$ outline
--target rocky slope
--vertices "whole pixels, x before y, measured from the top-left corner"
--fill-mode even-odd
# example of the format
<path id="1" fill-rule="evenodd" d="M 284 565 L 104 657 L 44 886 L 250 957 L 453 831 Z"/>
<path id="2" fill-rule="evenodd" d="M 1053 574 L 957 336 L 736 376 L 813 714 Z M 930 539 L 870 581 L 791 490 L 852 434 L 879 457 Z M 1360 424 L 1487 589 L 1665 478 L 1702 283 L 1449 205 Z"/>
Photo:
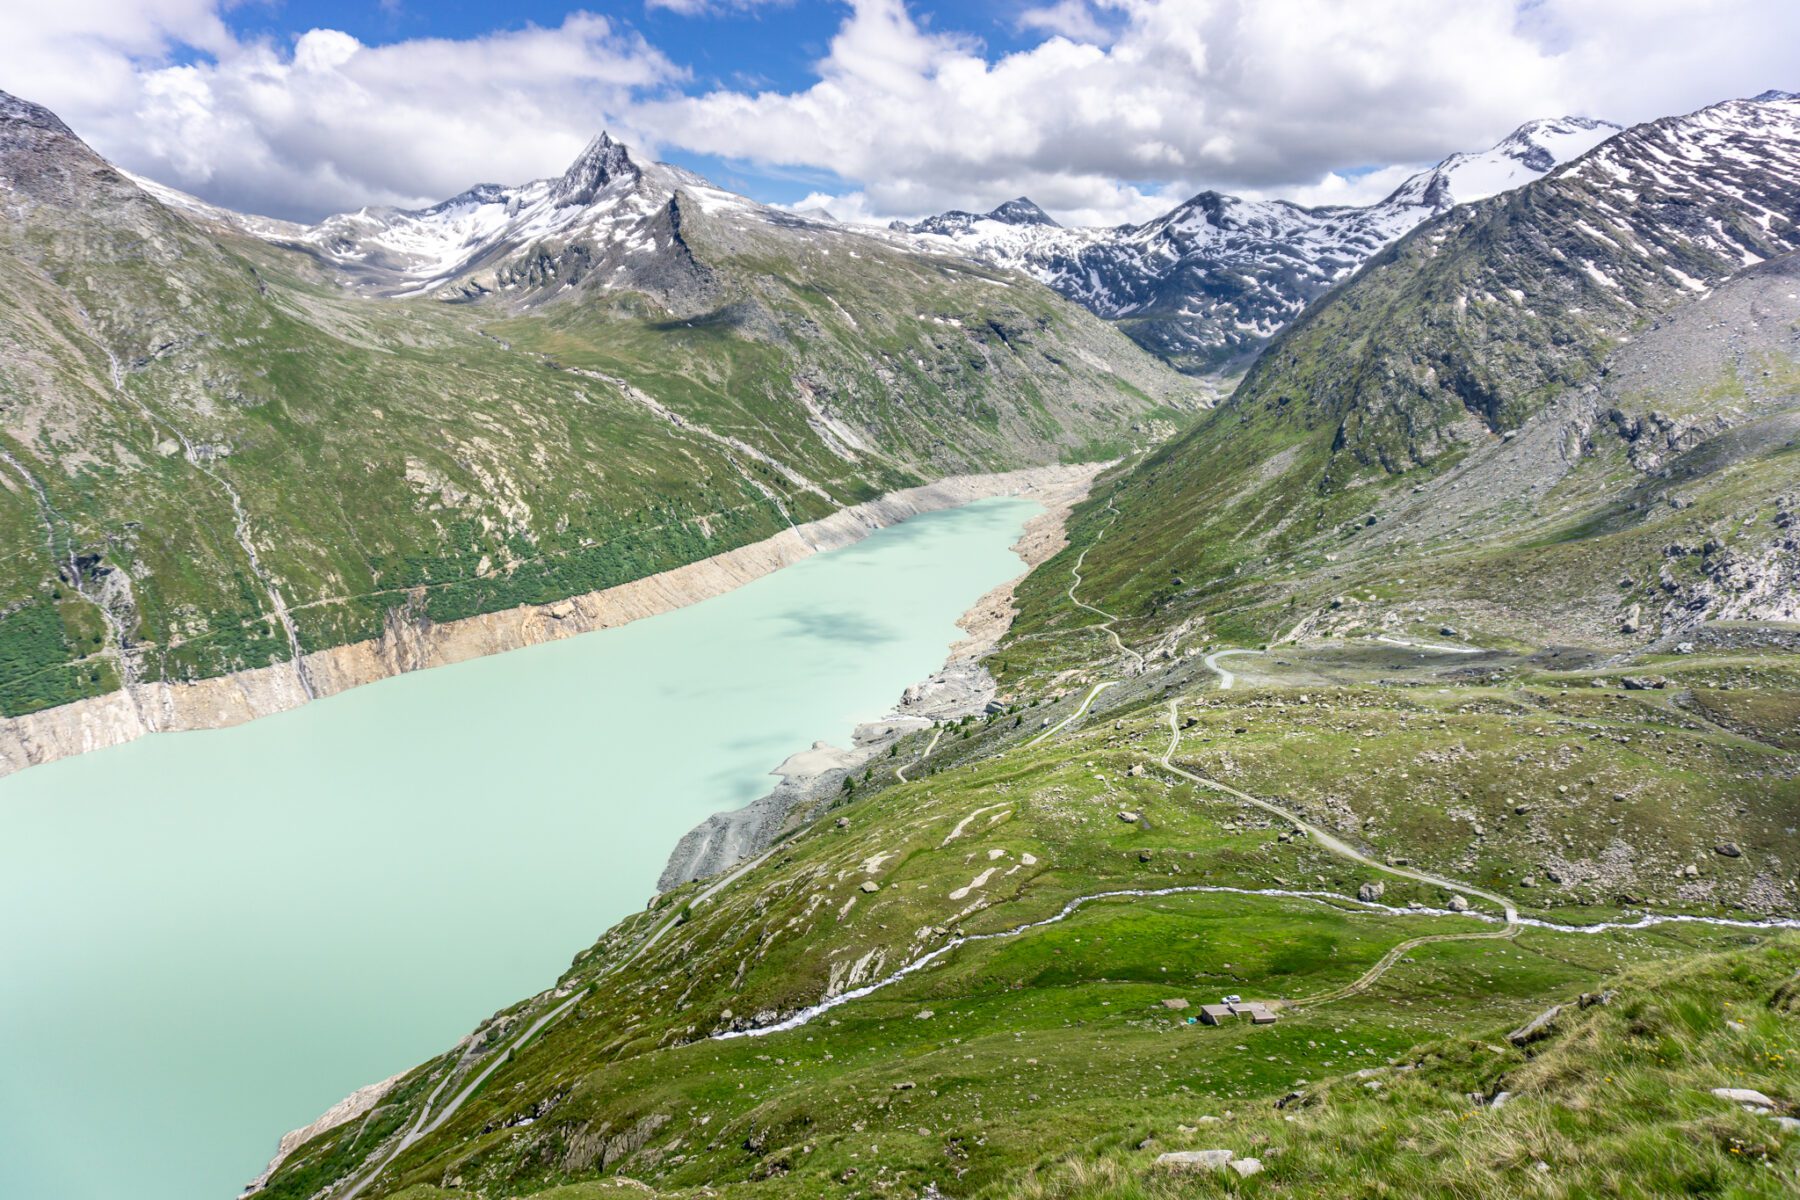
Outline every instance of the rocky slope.
<path id="1" fill-rule="evenodd" d="M 1511 190 L 1586 152 L 1618 130 L 1618 126 L 1584 117 L 1531 121 L 1485 152 L 1455 155 L 1408 180 L 1382 201 L 1373 205 L 1308 208 L 1282 201 L 1250 201 L 1208 190 L 1152 221 L 1130 227 L 1064 229 L 1027 198 L 1014 199 L 986 214 L 949 212 L 896 230 L 936 246 L 1027 273 L 1123 328 L 1140 344 L 1185 369 L 1205 371 L 1240 368 L 1305 307 L 1386 245 L 1424 221 L 1462 204 Z"/>
<path id="2" fill-rule="evenodd" d="M 363 212 L 306 228 L 232 214 L 117 172 L 43 108 L 0 95 L 0 531 L 17 551 L 0 570 L 0 716 L 13 716 L 141 684 L 174 684 L 282 664 L 304 698 L 307 655 L 422 627 L 598 591 L 753 543 L 875 497 L 943 477 L 1110 456 L 1167 432 L 1196 401 L 1194 389 L 1101 321 L 1029 281 L 765 210 L 599 138 L 562 177 L 513 188 L 480 187 L 423 213 Z"/>
<path id="3" fill-rule="evenodd" d="M 1800 101 L 1780 94 L 1639 125 L 1535 183 L 1437 217 L 1379 255 L 1271 345 L 1231 400 L 1119 484 L 1117 534 L 1087 559 L 1092 586 L 1152 629 L 1204 616 L 1231 637 L 1259 642 L 1310 629 L 1399 619 L 1425 630 L 1472 621 L 1497 636 L 1535 640 L 1548 627 L 1596 644 L 1642 641 L 1739 608 L 1723 596 L 1685 616 L 1664 609 L 1662 546 L 1672 542 L 1742 546 L 1743 562 L 1777 561 L 1792 472 L 1781 431 L 1792 394 L 1791 261 L 1774 262 L 1800 245 Z M 1780 590 L 1780 570 L 1746 574 L 1741 594 Z M 1699 554 L 1670 566 L 1683 596 L 1682 572 L 1706 573 Z M 1783 603 L 1771 597 L 1741 611 L 1779 618 Z M 1048 588 L 1037 600 L 1049 613 L 1058 600 Z"/>
<path id="4" fill-rule="evenodd" d="M 360 1123 L 317 1131 L 267 1181 L 272 1198 L 354 1194 L 440 1200 L 509 1195 L 1132 1197 L 1238 1193 L 1579 1197 L 1601 1192 L 1786 1194 L 1800 1171 L 1792 1077 L 1800 848 L 1800 632 L 1791 617 L 1800 315 L 1790 188 L 1795 101 L 1773 96 L 1649 125 L 1515 193 L 1441 215 L 1384 254 L 1274 345 L 1235 396 L 1171 446 L 1120 468 L 1081 512 L 1070 547 L 1027 578 L 1023 619 L 992 658 L 1000 710 L 903 738 L 819 819 L 717 878 L 679 885 L 577 955 L 564 976 L 404 1077 Z M 1200 1010 L 1228 995 L 1264 1003 L 1273 1023 Z"/>

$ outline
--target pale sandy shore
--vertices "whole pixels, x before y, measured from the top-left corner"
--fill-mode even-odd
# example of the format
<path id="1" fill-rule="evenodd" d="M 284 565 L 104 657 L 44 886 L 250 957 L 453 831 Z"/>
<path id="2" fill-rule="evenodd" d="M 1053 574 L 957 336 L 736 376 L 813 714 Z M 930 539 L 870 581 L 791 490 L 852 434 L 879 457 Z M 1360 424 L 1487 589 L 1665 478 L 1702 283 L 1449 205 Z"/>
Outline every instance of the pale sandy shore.
<path id="1" fill-rule="evenodd" d="M 31 766 L 131 741 L 148 733 L 226 727 L 282 711 L 377 680 L 620 625 L 717 596 L 818 553 L 854 543 L 880 529 L 919 515 L 997 496 L 1026 496 L 1051 504 L 1069 493 L 1084 494 L 1099 465 L 1036 467 L 1002 474 L 955 476 L 858 504 L 760 541 L 659 574 L 547 605 L 526 606 L 439 624 L 392 614 L 382 637 L 308 654 L 303 661 L 313 697 L 292 662 L 189 683 L 149 683 L 23 716 L 0 719 L 0 776 Z"/>
<path id="2" fill-rule="evenodd" d="M 1020 494 L 1042 503 L 1044 509 L 1029 520 L 1013 548 L 1025 569 L 978 599 L 957 622 L 965 636 L 951 647 L 943 667 L 907 690 L 888 714 L 858 726 L 847 749 L 820 742 L 791 756 L 773 771 L 781 781 L 767 794 L 738 809 L 715 814 L 686 834 L 674 849 L 657 885 L 663 892 L 690 881 L 711 876 L 761 852 L 783 833 L 814 818 L 822 803 L 838 793 L 844 778 L 884 755 L 893 742 L 934 724 L 980 713 L 998 688 L 980 660 L 996 647 L 1015 619 L 1014 590 L 1030 571 L 1067 545 L 1065 528 L 1070 509 L 1086 496 L 1103 463 L 1041 481 Z"/>

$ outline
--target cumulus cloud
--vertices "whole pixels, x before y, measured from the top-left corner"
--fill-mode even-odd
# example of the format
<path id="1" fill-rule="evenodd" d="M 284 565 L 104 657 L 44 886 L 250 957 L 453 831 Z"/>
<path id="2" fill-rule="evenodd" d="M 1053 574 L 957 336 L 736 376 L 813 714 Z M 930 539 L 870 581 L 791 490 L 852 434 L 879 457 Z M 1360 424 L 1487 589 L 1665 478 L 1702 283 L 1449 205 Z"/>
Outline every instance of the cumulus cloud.
<path id="1" fill-rule="evenodd" d="M 1108 40 L 1108 30 L 1101 22 L 1097 13 L 1085 0 L 1059 0 L 1047 6 L 1027 8 L 1020 13 L 1015 24 L 1020 29 L 1060 35 L 1076 40 L 1099 43 Z"/>
<path id="2" fill-rule="evenodd" d="M 1783 0 L 1422 0 L 1370 0 L 1352 5 L 1323 0 L 1066 0 L 1027 11 L 1023 24 L 1054 33 L 1028 49 L 992 59 L 966 38 L 926 29 L 899 0 L 855 0 L 811 86 L 795 93 L 722 91 L 652 103 L 640 111 L 672 143 L 772 164 L 823 167 L 858 183 L 877 212 L 909 212 L 955 205 L 981 207 L 1024 190 L 1058 215 L 1103 214 L 1119 220 L 1141 212 L 1146 197 L 1207 186 L 1270 193 L 1362 195 L 1345 168 L 1433 161 L 1451 151 L 1489 145 L 1526 118 L 1573 112 L 1635 120 L 1762 88 L 1769 77 L 1792 69 L 1791 46 L 1800 40 L 1800 7 Z"/>
<path id="3" fill-rule="evenodd" d="M 96 14 L 89 27 L 27 29 L 39 53 L 13 56 L 0 71 L 0 86 L 51 106 L 101 152 L 127 168 L 244 211 L 304 218 L 363 204 L 427 202 L 483 181 L 515 181 L 559 172 L 603 124 L 640 143 L 649 139 L 625 115 L 635 94 L 681 81 L 685 72 L 635 34 L 600 16 L 576 12 L 552 29 L 531 26 L 466 40 L 422 38 L 369 47 L 343 32 L 315 28 L 286 46 L 234 40 L 203 3 L 159 0 L 117 6 L 141 18 L 120 37 Z M 177 45 L 205 47 L 209 55 L 181 64 L 157 59 Z M 86 0 L 90 13 L 108 5 Z"/>
<path id="4" fill-rule="evenodd" d="M 288 43 L 239 42 L 220 18 L 222 0 L 63 0 L 8 15 L 0 86 L 48 104 L 122 165 L 236 207 L 300 217 L 362 204 L 437 199 L 479 180 L 512 181 L 556 172 L 601 125 L 650 152 L 671 147 L 781 174 L 798 170 L 845 181 L 827 205 L 872 220 L 991 205 L 1024 193 L 1069 224 L 1144 220 L 1204 187 L 1325 204 L 1373 200 L 1414 165 L 1490 144 L 1527 118 L 1575 113 L 1632 122 L 1795 81 L 1791 46 L 1800 43 L 1800 6 L 1789 0 L 1329 0 L 1036 0 L 1015 14 L 1031 45 L 998 55 L 971 34 L 933 27 L 900 0 L 849 0 L 809 85 L 790 90 L 726 84 L 696 95 L 687 70 L 618 19 L 575 12 L 557 26 L 368 46 L 333 30 L 313 30 Z M 647 0 L 647 5 L 692 14 L 748 9 L 768 0 Z"/>

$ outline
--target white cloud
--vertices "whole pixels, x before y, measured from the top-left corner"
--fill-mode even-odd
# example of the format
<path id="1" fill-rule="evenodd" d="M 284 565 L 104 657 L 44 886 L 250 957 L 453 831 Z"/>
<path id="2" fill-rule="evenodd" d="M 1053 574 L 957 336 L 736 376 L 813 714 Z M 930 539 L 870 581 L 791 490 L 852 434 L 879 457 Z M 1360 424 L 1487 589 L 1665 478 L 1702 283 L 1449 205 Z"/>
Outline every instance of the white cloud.
<path id="1" fill-rule="evenodd" d="M 1273 189 L 1244 189 L 1241 194 L 1250 199 L 1282 198 L 1307 207 L 1330 206 L 1363 206 L 1382 200 L 1404 181 L 1435 164 L 1422 162 L 1396 165 L 1356 173 L 1329 172 L 1313 183 L 1285 186 Z"/>
<path id="2" fill-rule="evenodd" d="M 1102 43 L 1108 40 L 1108 32 L 1095 11 L 1085 0 L 1059 0 L 1047 6 L 1026 9 L 1019 16 L 1016 23 L 1020 30 L 1033 30 L 1067 37 L 1073 40 Z"/>
<path id="3" fill-rule="evenodd" d="M 993 56 L 976 38 L 926 25 L 900 0 L 852 0 L 809 86 L 789 91 L 732 86 L 684 96 L 685 70 L 616 19 L 575 12 L 556 28 L 528 28 L 462 40 L 414 39 L 371 48 L 332 30 L 313 30 L 291 44 L 239 43 L 219 20 L 221 0 L 57 0 L 8 13 L 0 86 L 51 107 L 120 164 L 232 206 L 298 216 L 372 203 L 438 199 L 478 180 L 513 181 L 555 172 L 603 125 L 650 152 L 664 146 L 750 164 L 766 172 L 828 172 L 845 182 L 840 203 L 869 219 L 987 206 L 1026 193 L 1067 223 L 1139 221 L 1204 187 L 1325 204 L 1375 199 L 1412 164 L 1487 146 L 1529 117 L 1579 113 L 1632 122 L 1775 86 L 1793 87 L 1800 6 L 1788 0 L 1337 0 L 1035 0 L 1016 21 L 1043 39 L 1021 51 Z M 743 11 L 767 0 L 646 0 L 681 13 Z"/>
<path id="4" fill-rule="evenodd" d="M 816 191 L 792 203 L 777 204 L 773 206 L 791 212 L 804 212 L 825 210 L 840 221 L 853 224 L 885 224 L 894 219 L 892 215 L 878 214 L 869 209 L 866 195 L 858 190 L 836 194 Z"/>
<path id="5" fill-rule="evenodd" d="M 1364 196 L 1373 186 L 1341 175 L 1349 166 L 1433 161 L 1454 150 L 1486 147 L 1527 118 L 1572 112 L 1637 120 L 1760 89 L 1793 70 L 1792 46 L 1800 43 L 1800 6 L 1785 0 L 1370 0 L 1106 0 L 1100 5 L 1062 2 L 1026 13 L 1031 27 L 1061 31 L 1029 49 L 991 60 L 965 39 L 926 29 L 899 0 L 855 0 L 811 87 L 790 93 L 723 91 L 650 103 L 638 111 L 669 143 L 772 165 L 824 168 L 858 184 L 877 213 L 985 205 L 1023 189 L 1059 216 L 1132 217 L 1144 195 L 1204 186 L 1315 198 Z M 1101 15 L 1117 28 L 1101 45 L 1064 35 L 1096 33 Z"/>
<path id="6" fill-rule="evenodd" d="M 234 40 L 201 3 L 160 0 L 164 11 L 145 15 L 137 3 L 120 3 L 117 10 L 141 17 L 122 37 L 112 33 L 102 0 L 84 0 L 90 27 L 72 21 L 25 30 L 33 49 L 0 66 L 0 86 L 53 108 L 94 147 L 125 167 L 240 210 L 301 218 L 365 204 L 429 202 L 483 181 L 511 182 L 559 172 L 603 125 L 643 142 L 642 131 L 621 118 L 638 92 L 680 80 L 684 72 L 636 35 L 599 16 L 576 12 L 555 28 L 527 27 L 468 40 L 414 39 L 372 48 L 341 32 L 315 28 L 287 47 Z M 204 45 L 211 57 L 173 66 L 160 57 L 174 44 Z"/>
<path id="7" fill-rule="evenodd" d="M 794 0 L 645 0 L 645 10 L 663 10 L 686 16 L 715 15 L 722 13 L 742 13 L 768 7 L 784 7 Z"/>

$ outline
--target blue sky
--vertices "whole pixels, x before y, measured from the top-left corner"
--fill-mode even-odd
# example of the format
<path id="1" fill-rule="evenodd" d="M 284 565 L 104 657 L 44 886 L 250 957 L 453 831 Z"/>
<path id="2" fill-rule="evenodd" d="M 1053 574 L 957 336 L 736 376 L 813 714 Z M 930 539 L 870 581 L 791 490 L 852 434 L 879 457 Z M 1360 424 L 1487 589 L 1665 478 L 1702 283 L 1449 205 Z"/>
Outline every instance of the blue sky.
<path id="1" fill-rule="evenodd" d="M 232 208 L 303 220 L 370 204 L 425 204 L 477 182 L 518 182 L 559 172 L 598 129 L 768 203 L 827 205 L 844 219 L 881 221 L 1029 196 L 1067 224 L 1147 220 L 1203 189 L 1313 204 L 1372 202 L 1412 171 L 1455 151 L 1484 149 L 1530 118 L 1574 114 L 1630 123 L 1776 87 L 1799 88 L 1800 5 L 1791 0 L 740 0 L 603 0 L 580 7 L 538 0 L 499 4 L 459 0 L 26 0 L 0 15 L 0 88 L 47 105 L 119 165 Z"/>
<path id="2" fill-rule="evenodd" d="M 223 13 L 226 22 L 242 39 L 268 38 L 284 45 L 313 27 L 343 30 L 371 47 L 422 38 L 470 39 L 529 25 L 557 27 L 571 11 L 586 10 L 630 26 L 692 75 L 676 87 L 694 95 L 719 89 L 796 92 L 810 85 L 848 6 L 819 0 L 714 5 L 692 14 L 638 2 L 569 4 L 538 0 L 501 3 L 441 0 L 383 3 L 378 0 L 315 0 L 306 3 L 249 0 Z M 812 194 L 841 192 L 855 185 L 829 170 L 792 164 L 776 170 L 744 159 L 688 151 L 667 145 L 658 156 L 765 202 L 793 204 Z M 923 28 L 972 38 L 990 58 L 1017 52 L 1043 39 L 1018 23 L 1029 6 L 1016 0 L 967 0 L 963 3 L 911 5 L 913 14 Z"/>

